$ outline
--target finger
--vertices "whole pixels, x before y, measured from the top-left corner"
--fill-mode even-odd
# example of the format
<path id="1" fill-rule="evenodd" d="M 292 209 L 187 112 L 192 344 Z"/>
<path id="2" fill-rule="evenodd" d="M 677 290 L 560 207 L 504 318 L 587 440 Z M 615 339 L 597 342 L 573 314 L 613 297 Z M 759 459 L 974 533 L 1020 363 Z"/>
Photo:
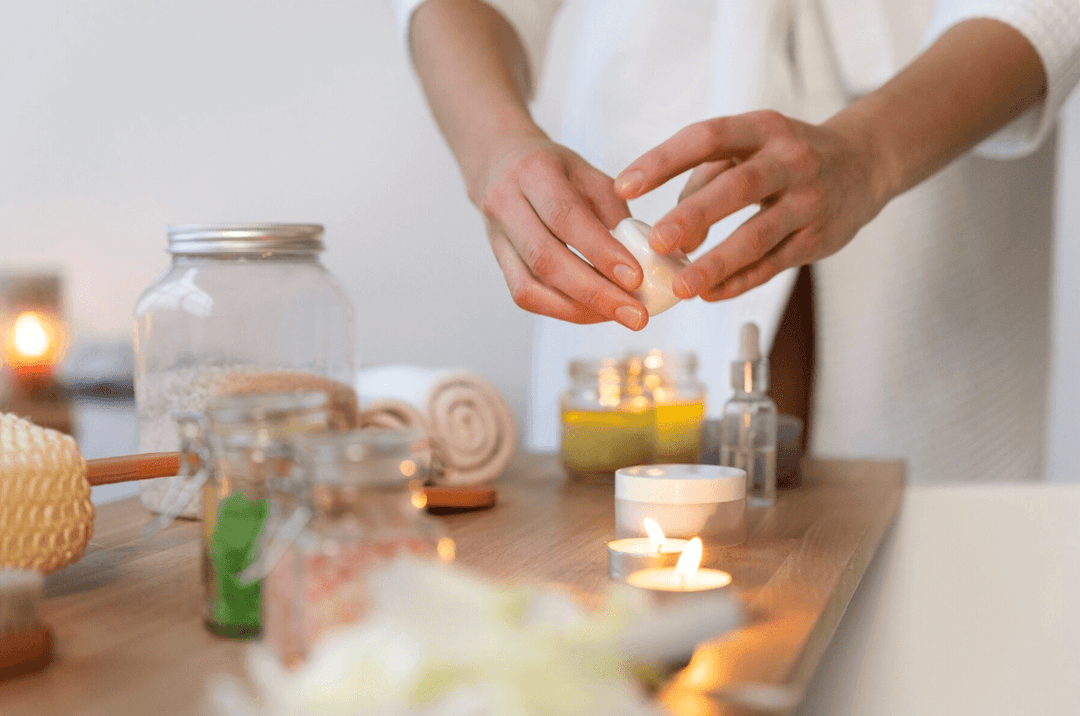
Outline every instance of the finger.
<path id="1" fill-rule="evenodd" d="M 790 180 L 790 173 L 780 160 L 766 153 L 762 153 L 720 174 L 704 187 L 680 203 L 654 225 L 650 234 L 650 244 L 657 252 L 666 253 L 677 247 L 687 251 L 695 250 L 706 239 L 711 226 L 727 216 L 747 206 L 761 202 L 785 188 Z M 760 258 L 761 253 L 752 259 Z"/>
<path id="2" fill-rule="evenodd" d="M 506 236 L 500 232 L 494 231 L 489 234 L 489 241 L 497 261 L 502 271 L 508 288 L 516 304 L 527 311 L 578 324 L 589 324 L 608 320 L 595 311 L 570 298 L 553 288 L 540 283 L 531 273 Z"/>
<path id="3" fill-rule="evenodd" d="M 626 199 L 635 198 L 659 186 L 680 174 L 704 162 L 726 159 L 751 153 L 763 143 L 764 136 L 754 120 L 758 113 L 711 119 L 688 126 L 634 161 L 616 177 L 616 191 Z"/>
<path id="4" fill-rule="evenodd" d="M 678 200 L 680 202 L 692 195 L 711 181 L 722 172 L 730 168 L 735 165 L 734 160 L 721 160 L 717 161 L 704 163 L 693 169 L 683 189 L 679 195 Z"/>
<path id="5" fill-rule="evenodd" d="M 688 298 L 713 288 L 764 257 L 787 237 L 799 228 L 798 222 L 787 202 L 780 202 L 773 206 L 757 212 L 717 246 L 698 258 L 675 277 L 672 290 L 681 298 Z"/>
<path id="6" fill-rule="evenodd" d="M 574 247 L 601 274 L 626 289 L 633 290 L 639 286 L 643 276 L 641 267 L 630 251 L 614 238 L 563 172 L 546 167 L 522 177 L 520 185 L 523 195 L 550 234 L 563 243 Z M 535 269 L 527 254 L 523 254 L 531 268 Z"/>
<path id="7" fill-rule="evenodd" d="M 625 200 L 615 192 L 613 178 L 587 165 L 574 173 L 574 180 L 580 191 L 583 198 L 606 228 L 612 229 L 624 219 L 630 217 L 631 213 Z"/>
<path id="8" fill-rule="evenodd" d="M 701 298 L 710 302 L 731 299 L 767 282 L 782 271 L 808 263 L 810 256 L 804 232 L 797 232 L 782 242 L 774 251 L 713 288 L 701 293 Z"/>
<path id="9" fill-rule="evenodd" d="M 508 206 L 503 216 L 503 227 L 510 242 L 532 274 L 539 282 L 557 290 L 610 320 L 615 320 L 633 330 L 639 330 L 647 323 L 648 317 L 643 305 L 603 276 L 593 267 L 571 252 L 564 243 L 555 237 L 522 194 L 520 200 Z M 608 233 L 610 241 L 617 243 Z"/>

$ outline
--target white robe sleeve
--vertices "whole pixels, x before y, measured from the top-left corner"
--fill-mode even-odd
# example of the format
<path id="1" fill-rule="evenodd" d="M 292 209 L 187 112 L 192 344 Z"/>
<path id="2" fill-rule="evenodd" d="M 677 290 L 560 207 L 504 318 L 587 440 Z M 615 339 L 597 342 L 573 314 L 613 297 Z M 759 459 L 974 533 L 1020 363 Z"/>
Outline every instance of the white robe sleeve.
<path id="1" fill-rule="evenodd" d="M 977 18 L 996 19 L 1014 27 L 1030 41 L 1038 53 L 1047 74 L 1047 92 L 1045 98 L 980 144 L 975 151 L 982 156 L 1002 158 L 1020 157 L 1032 153 L 1038 148 L 1053 125 L 1060 110 L 1070 93 L 1080 80 L 1080 3 L 1075 0 L 939 0 L 926 35 L 927 46 L 940 37 L 946 30 L 962 21 Z"/>
<path id="2" fill-rule="evenodd" d="M 530 87 L 530 94 L 535 94 L 540 72 L 544 66 L 548 42 L 553 21 L 564 0 L 482 0 L 500 13 L 515 30 L 527 56 L 531 80 Z M 393 0 L 393 5 L 399 29 L 407 48 L 409 44 L 411 21 L 414 11 L 427 0 Z"/>

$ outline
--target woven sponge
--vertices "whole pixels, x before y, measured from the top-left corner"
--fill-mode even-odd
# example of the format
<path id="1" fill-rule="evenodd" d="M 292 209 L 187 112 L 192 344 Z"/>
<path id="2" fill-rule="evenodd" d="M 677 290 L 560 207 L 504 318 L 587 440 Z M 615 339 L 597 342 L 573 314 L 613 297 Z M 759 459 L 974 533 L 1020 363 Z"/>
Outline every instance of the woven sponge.
<path id="1" fill-rule="evenodd" d="M 86 464 L 72 438 L 55 430 L 43 428 L 14 415 L 0 413 L 0 567 L 16 567 L 49 573 L 68 566 L 81 558 L 92 533 L 94 512 L 92 507 Z"/>

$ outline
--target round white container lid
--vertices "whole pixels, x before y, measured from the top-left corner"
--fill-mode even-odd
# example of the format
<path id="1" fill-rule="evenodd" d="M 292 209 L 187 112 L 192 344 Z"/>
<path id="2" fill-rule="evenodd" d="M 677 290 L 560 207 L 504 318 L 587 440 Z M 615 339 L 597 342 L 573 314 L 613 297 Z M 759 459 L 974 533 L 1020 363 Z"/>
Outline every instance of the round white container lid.
<path id="1" fill-rule="evenodd" d="M 746 474 L 744 470 L 726 466 L 691 464 L 660 464 L 629 467 L 617 470 L 615 476 L 615 498 L 640 502 L 671 504 L 697 504 L 725 502 L 746 499 Z"/>

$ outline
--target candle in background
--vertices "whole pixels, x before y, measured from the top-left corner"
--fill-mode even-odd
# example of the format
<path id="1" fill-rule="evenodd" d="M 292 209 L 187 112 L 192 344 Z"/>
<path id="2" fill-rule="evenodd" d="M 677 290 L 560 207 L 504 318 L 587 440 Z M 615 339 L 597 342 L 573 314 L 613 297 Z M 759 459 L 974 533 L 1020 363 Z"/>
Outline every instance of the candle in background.
<path id="1" fill-rule="evenodd" d="M 603 359 L 591 360 L 572 360 L 569 368 L 571 384 L 561 397 L 561 419 L 562 425 L 561 454 L 564 467 L 571 476 L 583 479 L 610 480 L 618 468 L 653 462 L 655 412 L 651 395 L 641 384 L 642 365 L 640 360 Z"/>
<path id="2" fill-rule="evenodd" d="M 645 517 L 644 526 L 648 537 L 634 537 L 615 540 L 607 543 L 608 553 L 609 577 L 613 579 L 624 580 L 633 572 L 643 569 L 675 566 L 679 556 L 688 543 L 687 539 L 667 538 L 656 521 Z"/>
<path id="3" fill-rule="evenodd" d="M 68 433 L 72 431 L 71 407 L 66 393 L 58 383 L 55 376 L 65 351 L 67 340 L 67 331 L 62 308 L 61 278 L 55 272 L 0 275 L 0 363 L 3 379 L 0 384 L 0 411 L 15 413 L 39 425 Z"/>
<path id="4" fill-rule="evenodd" d="M 696 463 L 700 459 L 705 411 L 705 386 L 696 377 L 697 357 L 694 353 L 654 350 L 639 357 L 644 368 L 643 383 L 651 392 L 655 406 L 655 444 L 653 463 Z"/>
<path id="5" fill-rule="evenodd" d="M 731 575 L 721 570 L 700 567 L 703 549 L 701 539 L 696 537 L 688 542 L 674 567 L 647 568 L 633 572 L 626 578 L 627 584 L 644 589 L 667 592 L 697 592 L 713 590 L 727 586 L 732 580 Z"/>
<path id="6" fill-rule="evenodd" d="M 66 333 L 61 304 L 61 281 L 57 274 L 26 274 L 0 277 L 0 358 L 14 389 L 26 392 L 51 380 L 62 357 L 66 342 Z"/>

